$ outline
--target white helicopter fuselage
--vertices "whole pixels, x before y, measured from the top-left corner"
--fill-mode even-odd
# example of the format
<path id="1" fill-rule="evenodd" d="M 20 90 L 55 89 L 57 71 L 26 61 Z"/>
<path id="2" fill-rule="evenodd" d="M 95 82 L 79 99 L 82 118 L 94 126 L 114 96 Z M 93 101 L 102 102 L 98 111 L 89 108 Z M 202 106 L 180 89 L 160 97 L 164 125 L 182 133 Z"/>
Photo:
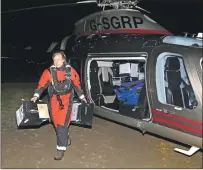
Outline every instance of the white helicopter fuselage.
<path id="1" fill-rule="evenodd" d="M 170 32 L 161 26 L 156 22 L 150 18 L 146 15 L 141 13 L 140 11 L 131 9 L 111 9 L 113 10 L 109 10 L 98 12 L 83 18 L 77 22 L 75 23 L 75 27 L 74 34 L 79 35 L 89 34 L 100 33 L 142 33 L 167 34 L 165 35 L 171 34 Z"/>

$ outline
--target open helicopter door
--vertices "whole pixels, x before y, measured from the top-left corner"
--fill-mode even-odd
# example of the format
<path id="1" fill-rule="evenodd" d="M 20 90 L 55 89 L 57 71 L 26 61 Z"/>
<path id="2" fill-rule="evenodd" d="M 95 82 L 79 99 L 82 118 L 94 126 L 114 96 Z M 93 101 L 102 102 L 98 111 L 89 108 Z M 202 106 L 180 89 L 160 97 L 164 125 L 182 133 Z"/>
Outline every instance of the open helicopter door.
<path id="1" fill-rule="evenodd" d="M 150 111 L 152 115 L 152 122 L 159 125 L 159 132 L 162 136 L 179 141 L 182 141 L 196 147 L 192 147 L 189 151 L 179 150 L 181 149 L 174 149 L 177 151 L 183 153 L 187 155 L 191 155 L 195 152 L 200 148 L 202 148 L 202 86 L 199 79 L 195 66 L 196 65 L 189 60 L 196 58 L 199 54 L 196 50 L 190 50 L 190 47 L 185 48 L 181 47 L 169 46 L 160 46 L 155 48 L 149 56 L 147 60 L 146 71 L 146 79 L 148 98 L 150 107 Z"/>

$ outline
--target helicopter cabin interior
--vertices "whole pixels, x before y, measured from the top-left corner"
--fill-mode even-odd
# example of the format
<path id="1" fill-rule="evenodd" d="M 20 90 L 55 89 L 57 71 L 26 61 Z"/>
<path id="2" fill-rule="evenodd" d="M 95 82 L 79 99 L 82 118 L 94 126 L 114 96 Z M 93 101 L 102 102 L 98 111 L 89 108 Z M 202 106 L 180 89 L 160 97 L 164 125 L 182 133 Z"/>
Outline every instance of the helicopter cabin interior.
<path id="1" fill-rule="evenodd" d="M 88 84 L 88 89 L 91 94 L 91 98 L 97 106 L 116 112 L 122 115 L 137 119 L 149 120 L 150 116 L 145 84 L 145 68 L 146 58 L 142 57 L 122 58 L 107 58 L 93 58 L 88 62 L 88 66 L 87 70 L 89 71 Z M 184 108 L 192 109 L 197 106 L 196 100 L 194 96 L 194 92 L 191 86 L 187 73 L 183 60 L 180 56 L 176 56 L 168 54 L 164 54 L 157 57 L 156 67 L 156 71 L 155 76 L 156 80 L 157 96 L 160 103 L 168 105 L 173 105 Z"/>
<path id="2" fill-rule="evenodd" d="M 95 105 L 102 107 L 109 110 L 114 111 L 120 114 L 134 118 L 141 119 L 147 118 L 149 117 L 147 109 L 148 109 L 145 84 L 144 78 L 145 79 L 145 57 L 140 57 L 140 59 L 136 58 L 127 60 L 119 59 L 109 60 L 109 58 L 104 58 L 96 60 L 96 59 L 91 60 L 89 66 L 89 79 L 90 81 L 88 85 L 89 86 L 89 90 L 91 94 L 91 99 L 94 101 Z"/>

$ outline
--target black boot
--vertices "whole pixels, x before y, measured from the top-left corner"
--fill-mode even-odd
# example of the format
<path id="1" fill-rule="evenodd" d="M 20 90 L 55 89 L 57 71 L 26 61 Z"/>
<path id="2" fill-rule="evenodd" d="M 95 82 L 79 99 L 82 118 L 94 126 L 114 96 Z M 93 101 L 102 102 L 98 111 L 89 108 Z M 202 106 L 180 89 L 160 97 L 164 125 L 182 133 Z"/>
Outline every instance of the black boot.
<path id="1" fill-rule="evenodd" d="M 56 157 L 55 155 L 54 160 L 61 160 L 63 158 L 64 154 L 65 151 L 57 150 Z"/>

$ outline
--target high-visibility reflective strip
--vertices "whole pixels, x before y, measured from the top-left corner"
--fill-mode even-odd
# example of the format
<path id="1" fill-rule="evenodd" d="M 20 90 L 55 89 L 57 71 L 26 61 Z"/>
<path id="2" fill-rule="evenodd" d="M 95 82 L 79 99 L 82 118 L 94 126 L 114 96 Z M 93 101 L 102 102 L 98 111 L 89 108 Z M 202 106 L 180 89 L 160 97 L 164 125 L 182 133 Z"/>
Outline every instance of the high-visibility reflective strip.
<path id="1" fill-rule="evenodd" d="M 56 146 L 57 150 L 64 150 L 65 152 L 66 148 L 65 146 L 58 146 L 57 144 L 57 148 Z"/>

